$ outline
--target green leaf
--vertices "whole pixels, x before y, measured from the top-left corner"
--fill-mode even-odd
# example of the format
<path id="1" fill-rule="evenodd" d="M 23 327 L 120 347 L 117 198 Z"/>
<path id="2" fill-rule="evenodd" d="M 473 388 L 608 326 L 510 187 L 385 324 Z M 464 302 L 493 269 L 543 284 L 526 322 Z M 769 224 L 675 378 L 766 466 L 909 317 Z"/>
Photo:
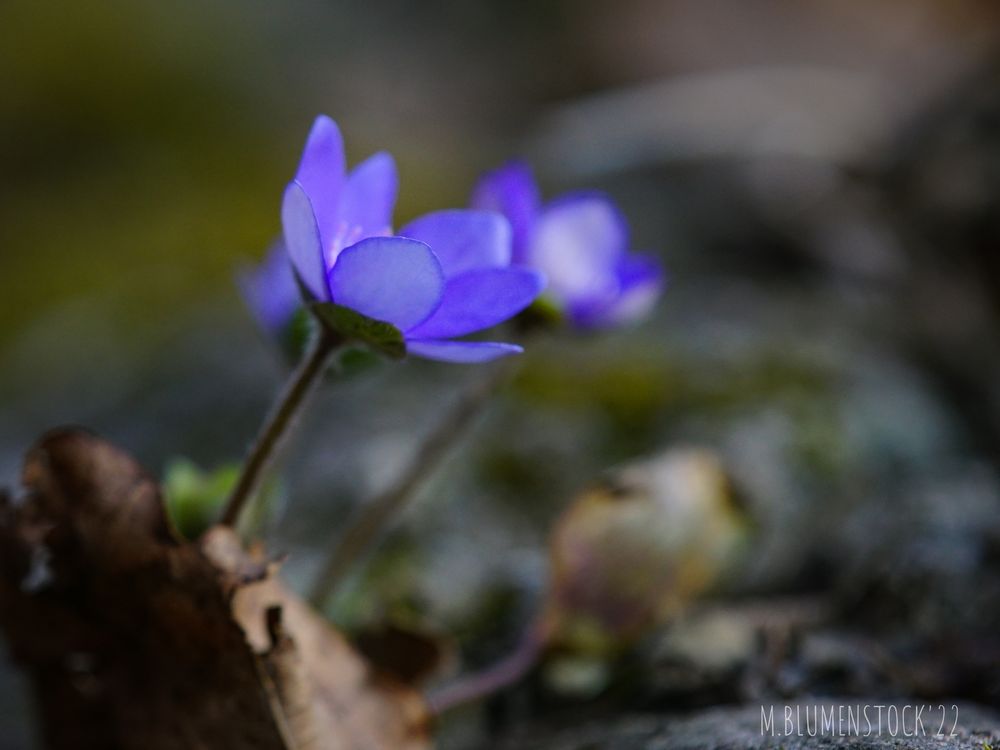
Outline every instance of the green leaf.
<path id="1" fill-rule="evenodd" d="M 194 539 L 207 529 L 219 512 L 238 475 L 238 466 L 225 466 L 213 472 L 206 472 L 189 460 L 177 457 L 169 462 L 164 472 L 163 485 L 167 510 L 178 531 L 187 539 Z"/>
<path id="2" fill-rule="evenodd" d="M 402 332 L 390 323 L 369 318 L 349 308 L 332 303 L 313 303 L 311 307 L 312 312 L 324 326 L 347 342 L 359 342 L 393 359 L 402 359 L 406 353 L 406 346 Z"/>
<path id="3" fill-rule="evenodd" d="M 176 528 L 185 539 L 194 540 L 201 536 L 218 519 L 224 504 L 237 480 L 240 468 L 238 464 L 225 464 L 212 470 L 205 470 L 185 458 L 174 458 L 169 461 L 165 469 L 162 484 L 167 512 Z M 267 479 L 240 522 L 240 531 L 250 535 L 259 534 L 275 506 L 283 495 L 280 481 L 273 477 Z"/>

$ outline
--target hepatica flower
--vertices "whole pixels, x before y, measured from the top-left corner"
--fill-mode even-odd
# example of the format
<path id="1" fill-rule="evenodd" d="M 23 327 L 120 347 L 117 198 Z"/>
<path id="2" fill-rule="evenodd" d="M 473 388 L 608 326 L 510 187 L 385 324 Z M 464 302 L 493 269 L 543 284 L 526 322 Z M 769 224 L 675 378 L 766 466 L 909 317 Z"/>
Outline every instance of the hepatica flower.
<path id="1" fill-rule="evenodd" d="M 510 222 L 497 212 L 482 210 L 444 210 L 424 215 L 392 234 L 391 219 L 399 185 L 395 164 L 389 153 L 377 153 L 346 173 L 342 137 L 333 120 L 320 116 L 312 128 L 297 173 L 285 192 L 281 210 L 285 248 L 303 288 L 316 301 L 333 303 L 375 320 L 389 323 L 402 333 L 408 353 L 425 358 L 455 362 L 482 362 L 522 350 L 517 346 L 505 343 L 453 340 L 498 324 L 520 312 L 536 298 L 544 286 L 543 274 L 529 268 L 511 267 L 512 242 Z"/>
<path id="2" fill-rule="evenodd" d="M 285 335 L 296 313 L 302 306 L 301 294 L 283 241 L 278 240 L 271 248 L 262 262 L 255 267 L 241 269 L 237 276 L 238 285 L 245 302 L 260 328 L 271 337 L 279 339 Z"/>
<path id="3" fill-rule="evenodd" d="M 473 192 L 472 203 L 473 208 L 501 211 L 511 223 L 513 234 L 513 263 L 543 271 L 548 281 L 546 295 L 574 325 L 583 328 L 609 327 L 638 320 L 648 313 L 661 293 L 664 283 L 662 267 L 653 256 L 629 252 L 628 228 L 624 218 L 608 197 L 596 192 L 569 193 L 543 206 L 529 166 L 521 162 L 512 162 L 485 175 Z"/>

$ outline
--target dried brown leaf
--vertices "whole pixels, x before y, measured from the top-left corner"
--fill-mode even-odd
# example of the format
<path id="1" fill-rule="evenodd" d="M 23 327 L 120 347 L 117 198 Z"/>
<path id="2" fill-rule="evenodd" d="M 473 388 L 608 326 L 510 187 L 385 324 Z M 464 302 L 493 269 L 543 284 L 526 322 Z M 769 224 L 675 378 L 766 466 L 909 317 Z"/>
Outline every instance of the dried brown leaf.
<path id="1" fill-rule="evenodd" d="M 261 552 L 246 553 L 226 530 L 213 530 L 202 546 L 182 542 L 170 527 L 156 483 L 126 454 L 93 435 L 75 429 L 48 433 L 28 455 L 24 472 L 25 495 L 17 500 L 0 495 L 0 624 L 14 659 L 26 672 L 34 691 L 46 748 L 171 750 L 192 749 L 312 750 L 322 748 L 421 748 L 427 745 L 423 705 L 413 691 L 378 679 L 343 638 L 284 587 Z"/>
<path id="2" fill-rule="evenodd" d="M 332 747 L 358 748 L 380 747 L 416 750 L 427 745 L 426 728 L 427 720 L 424 702 L 414 690 L 373 670 L 341 635 L 284 584 L 274 570 L 266 579 L 240 586 L 234 591 L 233 615 L 244 629 L 249 644 L 260 658 L 265 673 L 280 676 L 275 683 L 275 689 L 283 707 L 287 725 L 292 728 L 297 748 L 307 749 Z M 239 558 L 239 541 L 229 528 L 217 527 L 207 533 L 202 545 L 207 555 L 221 565 L 245 567 L 248 561 Z M 270 627 L 268 612 L 281 611 L 279 633 Z M 328 736 L 343 738 L 340 745 L 323 744 L 322 739 Z"/>

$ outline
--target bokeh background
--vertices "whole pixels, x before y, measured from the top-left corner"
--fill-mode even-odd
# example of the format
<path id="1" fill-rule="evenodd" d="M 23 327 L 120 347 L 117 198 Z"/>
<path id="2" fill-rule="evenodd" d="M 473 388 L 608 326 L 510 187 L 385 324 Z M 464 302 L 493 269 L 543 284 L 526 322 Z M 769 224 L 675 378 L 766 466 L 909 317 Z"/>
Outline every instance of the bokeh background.
<path id="1" fill-rule="evenodd" d="M 512 642 L 544 585 L 546 529 L 575 493 L 608 467 L 690 444 L 705 446 L 723 459 L 754 516 L 752 550 L 723 596 L 840 592 L 906 643 L 945 643 L 955 678 L 941 690 L 999 702 L 996 674 L 1000 538 L 1000 6 L 990 0 L 690 0 L 406 2 L 217 0 L 4 1 L 0 16 L 0 482 L 16 487 L 22 454 L 44 429 L 71 422 L 88 426 L 131 450 L 156 474 L 182 456 L 209 470 L 239 458 L 283 374 L 283 361 L 253 326 L 232 280 L 238 265 L 258 258 L 279 229 L 278 202 L 314 115 L 323 111 L 341 122 L 351 162 L 388 147 L 401 165 L 400 223 L 428 209 L 464 205 L 477 174 L 516 154 L 531 160 L 548 197 L 569 188 L 598 187 L 614 195 L 631 221 L 635 247 L 661 252 L 672 286 L 649 321 L 629 332 L 542 342 L 529 353 L 521 374 L 431 483 L 330 615 L 354 629 L 402 612 L 452 634 L 465 665 L 483 664 Z M 409 362 L 324 391 L 285 465 L 280 501 L 266 529 L 273 547 L 290 552 L 288 575 L 302 587 L 353 508 L 387 483 L 475 369 Z M 29 710 L 12 667 L 0 663 L 0 749 L 28 742 Z M 983 672 L 962 671 L 965 647 L 975 649 Z M 453 741 L 471 743 L 480 725 L 471 719 Z"/>

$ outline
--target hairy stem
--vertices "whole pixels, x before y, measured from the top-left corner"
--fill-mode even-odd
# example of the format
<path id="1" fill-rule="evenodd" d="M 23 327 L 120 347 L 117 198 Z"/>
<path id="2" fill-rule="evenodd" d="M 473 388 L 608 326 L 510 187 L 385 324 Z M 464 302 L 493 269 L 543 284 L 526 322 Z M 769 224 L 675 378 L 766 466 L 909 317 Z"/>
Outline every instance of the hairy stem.
<path id="1" fill-rule="evenodd" d="M 485 698 L 519 681 L 534 667 L 545 648 L 548 638 L 548 630 L 537 620 L 526 632 L 513 652 L 494 664 L 479 672 L 460 678 L 451 684 L 430 692 L 425 698 L 431 715 L 436 716 L 453 709 Z"/>
<path id="2" fill-rule="evenodd" d="M 244 464 L 236 484 L 228 499 L 220 521 L 222 525 L 234 527 L 248 503 L 257 492 L 263 475 L 295 423 L 308 397 L 324 374 L 328 361 L 341 342 L 338 336 L 321 325 L 309 351 L 289 380 L 285 388 L 261 427 Z"/>
<path id="3" fill-rule="evenodd" d="M 349 571 L 381 536 L 385 529 L 450 452 L 501 386 L 509 379 L 514 365 L 507 361 L 497 364 L 485 380 L 477 382 L 463 393 L 423 442 L 413 458 L 393 484 L 382 493 L 363 505 L 349 523 L 347 530 L 324 563 L 310 595 L 310 601 L 320 609 L 330 598 Z"/>

